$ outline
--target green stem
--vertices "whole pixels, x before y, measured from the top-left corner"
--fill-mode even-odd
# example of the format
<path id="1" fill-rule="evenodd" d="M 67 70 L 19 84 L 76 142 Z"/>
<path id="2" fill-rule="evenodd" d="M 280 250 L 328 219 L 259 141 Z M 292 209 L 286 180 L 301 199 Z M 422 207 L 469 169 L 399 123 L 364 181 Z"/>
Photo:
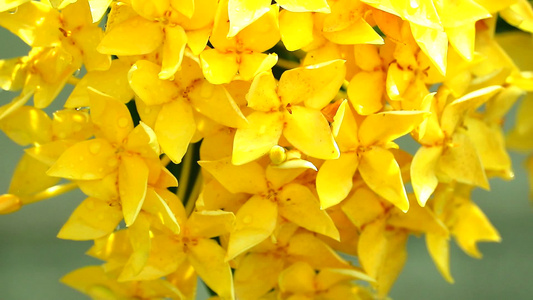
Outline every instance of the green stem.
<path id="1" fill-rule="evenodd" d="M 180 200 L 184 202 L 189 182 L 192 168 L 192 164 L 194 155 L 194 147 L 191 143 L 188 148 L 184 158 L 182 162 L 182 167 L 178 181 L 178 188 L 176 193 Z"/>
<path id="2" fill-rule="evenodd" d="M 35 194 L 27 197 L 21 197 L 21 201 L 25 204 L 28 204 L 33 203 L 63 194 L 68 192 L 76 188 L 77 188 L 77 184 L 72 182 L 73 183 L 69 183 L 60 185 L 53 186 L 46 189 L 45 190 Z"/>
<path id="3" fill-rule="evenodd" d="M 280 57 L 278 57 L 277 66 L 287 70 L 296 68 L 300 67 L 300 64 L 297 62 L 284 59 Z"/>
<path id="4" fill-rule="evenodd" d="M 189 196 L 185 209 L 187 216 L 191 214 L 194 209 L 196 201 L 201 191 L 203 180 L 201 173 L 199 172 L 195 180 L 194 185 Z"/>

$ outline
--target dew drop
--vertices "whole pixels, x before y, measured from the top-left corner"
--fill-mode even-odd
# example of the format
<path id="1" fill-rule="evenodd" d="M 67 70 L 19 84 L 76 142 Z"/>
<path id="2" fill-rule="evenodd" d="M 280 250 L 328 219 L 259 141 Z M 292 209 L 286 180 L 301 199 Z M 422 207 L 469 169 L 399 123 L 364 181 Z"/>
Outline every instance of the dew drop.
<path id="1" fill-rule="evenodd" d="M 128 124 L 128 119 L 125 117 L 121 117 L 118 121 L 118 126 L 122 128 L 125 128 Z"/>
<path id="2" fill-rule="evenodd" d="M 89 145 L 89 149 L 90 153 L 95 154 L 95 155 L 99 153 L 101 149 L 101 143 L 99 142 L 94 142 Z"/>
<path id="3" fill-rule="evenodd" d="M 107 165 L 108 163 L 108 166 L 112 167 L 116 167 L 118 164 L 118 160 L 115 158 L 110 158 L 112 159 L 108 160 Z"/>
<path id="4" fill-rule="evenodd" d="M 18 9 L 18 7 L 14 7 L 16 8 L 13 8 L 9 10 L 8 11 L 9 14 L 13 14 L 17 13 Z"/>
<path id="5" fill-rule="evenodd" d="M 92 180 L 96 177 L 94 173 L 88 172 L 83 174 L 82 173 L 81 179 L 84 180 Z"/>
<path id="6" fill-rule="evenodd" d="M 252 222 L 253 218 L 251 215 L 246 215 L 243 219 L 243 223 L 246 224 L 250 224 Z"/>
<path id="7" fill-rule="evenodd" d="M 79 67 L 73 74 L 73 76 L 77 76 L 80 75 L 81 71 L 81 70 Z"/>

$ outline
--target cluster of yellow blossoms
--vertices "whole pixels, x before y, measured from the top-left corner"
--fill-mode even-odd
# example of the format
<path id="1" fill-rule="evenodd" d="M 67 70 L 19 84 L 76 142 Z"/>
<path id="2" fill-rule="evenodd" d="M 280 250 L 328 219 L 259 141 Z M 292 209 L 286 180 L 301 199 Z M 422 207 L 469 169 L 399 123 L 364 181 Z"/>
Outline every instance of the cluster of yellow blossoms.
<path id="1" fill-rule="evenodd" d="M 84 267 L 65 276 L 62 282 L 96 299 L 195 299 L 198 275 L 219 299 L 372 299 L 385 297 L 405 263 L 408 235 L 424 235 L 430 255 L 445 279 L 453 282 L 449 269 L 449 241 L 452 237 L 467 254 L 480 258 L 477 241 L 500 241 L 499 234 L 469 196 L 474 187 L 489 189 L 488 177 L 513 178 L 501 126 L 505 115 L 524 91 L 533 91 L 533 76 L 510 59 L 494 35 L 498 17 L 525 31 L 533 32 L 533 11 L 527 0 L 199 0 L 0 0 L 0 24 L 32 47 L 27 56 L 0 60 L 0 88 L 21 93 L 0 107 L 0 128 L 11 140 L 27 148 L 14 173 L 9 192 L 0 197 L 0 213 L 12 213 L 27 204 L 78 188 L 87 195 L 58 233 L 60 239 L 95 240 L 88 254 L 104 261 L 104 265 Z M 533 99 L 525 99 L 508 142 L 515 148 L 533 150 Z M 50 116 L 44 110 L 67 84 L 75 87 L 61 109 Z M 393 141 L 408 134 L 421 145 L 413 156 Z M 507 35 L 510 42 L 528 41 L 529 34 L 517 31 Z"/>

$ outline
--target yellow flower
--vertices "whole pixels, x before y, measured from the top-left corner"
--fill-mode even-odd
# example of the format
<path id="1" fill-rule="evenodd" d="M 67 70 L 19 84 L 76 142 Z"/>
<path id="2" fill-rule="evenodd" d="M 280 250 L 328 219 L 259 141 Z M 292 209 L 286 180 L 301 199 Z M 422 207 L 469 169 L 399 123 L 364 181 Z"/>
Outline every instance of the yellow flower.
<path id="1" fill-rule="evenodd" d="M 277 145 L 279 140 L 282 135 L 294 146 L 307 155 L 324 159 L 338 158 L 339 153 L 326 119 L 319 110 L 326 106 L 336 94 L 344 78 L 344 65 L 342 61 L 338 60 L 321 64 L 293 69 L 283 73 L 278 84 L 270 71 L 262 73 L 255 77 L 247 97 L 248 106 L 255 111 L 248 115 L 248 126 L 238 129 L 235 135 L 232 162 L 238 165 L 252 161 L 267 153 L 273 146 Z"/>

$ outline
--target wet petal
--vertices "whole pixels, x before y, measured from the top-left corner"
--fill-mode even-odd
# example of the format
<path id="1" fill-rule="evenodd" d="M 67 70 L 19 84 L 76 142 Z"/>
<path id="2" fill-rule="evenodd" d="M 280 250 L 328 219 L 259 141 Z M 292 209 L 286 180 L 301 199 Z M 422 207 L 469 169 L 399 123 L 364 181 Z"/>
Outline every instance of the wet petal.
<path id="1" fill-rule="evenodd" d="M 194 269 L 206 284 L 221 297 L 224 299 L 234 299 L 234 293 L 232 272 L 229 263 L 225 262 L 224 257 L 226 253 L 214 240 L 206 239 L 199 239 L 197 243 L 188 247 L 190 252 L 188 259 Z"/>
<path id="2" fill-rule="evenodd" d="M 50 176 L 79 180 L 89 180 L 100 179 L 117 168 L 117 164 L 110 163 L 116 160 L 115 148 L 110 145 L 105 139 L 95 139 L 81 142 L 80 142 L 67 149 L 59 158 L 56 162 L 46 173 Z"/>
<path id="3" fill-rule="evenodd" d="M 419 204 L 423 207 L 429 198 L 433 193 L 438 184 L 438 179 L 436 175 L 438 161 L 442 152 L 442 147 L 438 146 L 432 147 L 421 146 L 418 150 L 413 159 L 411 166 L 411 180 L 414 191 Z"/>
<path id="4" fill-rule="evenodd" d="M 110 142 L 116 144 L 121 144 L 128 134 L 133 128 L 133 122 L 129 110 L 123 103 L 118 100 L 91 89 L 89 89 L 89 93 L 91 104 L 91 120 L 102 135 Z"/>
<path id="5" fill-rule="evenodd" d="M 283 129 L 283 125 L 282 114 L 278 112 L 266 113 L 257 111 L 247 116 L 248 124 L 246 127 L 240 128 L 236 131 L 234 140 L 232 162 L 237 165 L 240 165 L 254 160 L 269 152 L 272 147 L 277 145 Z"/>
<path id="6" fill-rule="evenodd" d="M 357 169 L 359 159 L 355 153 L 342 153 L 338 160 L 327 160 L 321 167 L 317 175 L 316 182 L 317 191 L 320 201 L 320 205 L 322 209 L 326 209 L 339 203 L 344 200 L 351 190 L 353 183 L 353 177 Z"/>
<path id="7" fill-rule="evenodd" d="M 123 217 L 119 207 L 110 205 L 105 201 L 95 198 L 87 198 L 78 206 L 58 233 L 57 237 L 61 239 L 78 240 L 91 240 L 99 238 L 113 232 Z"/>
<path id="8" fill-rule="evenodd" d="M 307 155 L 322 159 L 336 159 L 340 155 L 338 147 L 333 138 L 330 127 L 327 121 L 320 111 L 300 106 L 295 106 L 291 108 L 291 112 L 284 112 L 286 124 L 283 134 L 290 143 Z"/>
<path id="9" fill-rule="evenodd" d="M 346 67 L 343 60 L 334 60 L 310 66 L 297 68 L 284 72 L 281 77 L 279 83 L 278 94 L 284 105 L 290 104 L 293 105 L 304 102 L 307 107 L 318 109 L 324 108 L 335 96 L 338 92 L 345 78 L 346 71 Z"/>
<path id="10" fill-rule="evenodd" d="M 188 146 L 196 130 L 196 126 L 192 110 L 189 103 L 179 100 L 177 101 L 173 101 L 164 105 L 158 115 L 154 130 L 160 145 L 163 150 L 174 163 L 179 163 L 185 154 Z"/>
<path id="11" fill-rule="evenodd" d="M 268 238 L 273 232 L 277 222 L 278 216 L 278 207 L 276 203 L 270 200 L 260 196 L 254 196 L 247 201 L 239 210 L 236 215 L 236 224 L 234 230 L 230 235 L 226 260 L 230 260 Z"/>
<path id="12" fill-rule="evenodd" d="M 187 36 L 184 29 L 178 25 L 173 27 L 171 26 L 167 26 L 164 28 L 165 38 L 163 45 L 162 60 L 162 69 L 158 76 L 162 79 L 168 79 L 172 77 L 176 72 L 180 66 L 182 61 L 185 48 L 187 44 Z"/>
<path id="13" fill-rule="evenodd" d="M 372 190 L 405 212 L 409 209 L 409 203 L 403 183 L 400 169 L 393 155 L 388 151 L 379 147 L 375 147 L 370 150 L 363 153 L 359 166 L 359 171 L 363 179 Z"/>
<path id="14" fill-rule="evenodd" d="M 199 165 L 213 176 L 229 191 L 233 193 L 241 193 L 258 194 L 266 191 L 267 189 L 265 174 L 263 168 L 256 161 L 241 165 L 233 165 L 229 159 L 225 158 L 217 161 L 199 161 Z"/>
<path id="15" fill-rule="evenodd" d="M 306 187 L 299 184 L 290 184 L 283 187 L 278 196 L 279 213 L 283 217 L 308 230 L 322 234 L 336 240 L 340 240 L 339 232 L 332 220 L 325 210 L 321 210 L 319 202 L 310 190 Z"/>
<path id="16" fill-rule="evenodd" d="M 157 76 L 160 71 L 160 67 L 152 62 L 145 60 L 138 60 L 131 68 L 128 74 L 128 79 L 131 87 L 135 93 L 146 105 L 157 105 L 167 103 L 177 98 L 180 94 L 180 92 L 173 82 L 166 80 L 162 80 Z"/>
<path id="17" fill-rule="evenodd" d="M 136 16 L 116 25 L 108 32 L 104 36 L 97 48 L 98 51 L 105 54 L 122 55 L 137 55 L 148 54 L 152 52 L 158 47 L 160 46 L 164 38 L 163 33 L 158 22 L 152 22 L 140 16 Z"/>
<path id="18" fill-rule="evenodd" d="M 143 204 L 147 192 L 148 174 L 149 172 L 144 160 L 136 156 L 122 155 L 121 159 L 122 159 L 119 169 L 119 174 L 118 183 L 121 202 L 124 215 L 124 219 L 127 226 L 131 226 L 137 217 Z"/>
<path id="19" fill-rule="evenodd" d="M 237 62 L 237 54 L 232 52 L 226 53 L 222 53 L 215 49 L 210 49 L 203 51 L 200 55 L 200 61 L 202 66 L 202 70 L 205 77 L 208 81 L 214 84 L 222 84 L 231 82 L 234 77 L 237 73 L 239 69 L 239 65 Z"/>

